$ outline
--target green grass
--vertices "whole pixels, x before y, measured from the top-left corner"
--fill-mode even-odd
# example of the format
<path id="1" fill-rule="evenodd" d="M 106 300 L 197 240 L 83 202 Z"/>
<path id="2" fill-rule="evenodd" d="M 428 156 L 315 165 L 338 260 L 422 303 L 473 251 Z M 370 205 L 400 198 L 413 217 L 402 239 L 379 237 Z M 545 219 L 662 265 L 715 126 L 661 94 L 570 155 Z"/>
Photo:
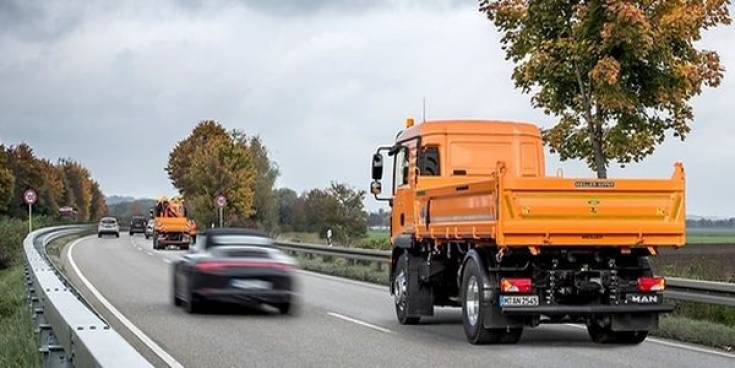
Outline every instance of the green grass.
<path id="1" fill-rule="evenodd" d="M 23 267 L 18 264 L 8 269 L 0 271 L 0 307 L 0 367 L 40 367 L 40 360 L 26 297 Z"/>
<path id="2" fill-rule="evenodd" d="M 652 335 L 671 339 L 715 347 L 728 351 L 735 349 L 735 327 L 723 325 L 707 321 L 696 320 L 688 318 L 671 315 L 673 316 L 664 316 L 660 318 L 658 330 L 652 331 Z"/>
<path id="3" fill-rule="evenodd" d="M 18 219 L 0 218 L 0 367 L 37 367 L 41 365 L 35 336 L 26 297 L 27 293 L 24 283 L 24 270 L 22 264 L 22 242 L 27 234 L 27 222 Z M 42 217 L 34 218 L 34 229 L 50 225 L 52 220 Z"/>
<path id="4" fill-rule="evenodd" d="M 687 244 L 735 244 L 735 229 L 721 228 L 714 228 L 710 229 L 702 228 L 691 228 L 687 230 Z"/>
<path id="5" fill-rule="evenodd" d="M 380 284 L 389 285 L 389 270 L 384 266 L 382 270 L 378 270 L 374 264 L 352 264 L 346 260 L 337 258 L 332 260 L 326 261 L 321 258 L 317 257 L 308 258 L 300 254 L 295 258 L 298 260 L 300 267 L 307 270 L 346 278 Z"/>

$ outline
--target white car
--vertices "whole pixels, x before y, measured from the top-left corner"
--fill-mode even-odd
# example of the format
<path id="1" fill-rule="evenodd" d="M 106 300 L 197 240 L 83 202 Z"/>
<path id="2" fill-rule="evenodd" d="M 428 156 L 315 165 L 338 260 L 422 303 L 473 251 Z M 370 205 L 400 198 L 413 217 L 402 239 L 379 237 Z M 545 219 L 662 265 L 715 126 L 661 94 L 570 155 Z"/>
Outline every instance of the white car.
<path id="1" fill-rule="evenodd" d="M 145 231 L 145 237 L 146 239 L 150 239 L 153 235 L 154 231 L 154 220 L 149 220 Z"/>
<path id="2" fill-rule="evenodd" d="M 98 227 L 98 237 L 101 238 L 104 234 L 110 235 L 114 235 L 119 238 L 120 232 L 118 221 L 113 217 L 105 217 L 100 220 Z"/>

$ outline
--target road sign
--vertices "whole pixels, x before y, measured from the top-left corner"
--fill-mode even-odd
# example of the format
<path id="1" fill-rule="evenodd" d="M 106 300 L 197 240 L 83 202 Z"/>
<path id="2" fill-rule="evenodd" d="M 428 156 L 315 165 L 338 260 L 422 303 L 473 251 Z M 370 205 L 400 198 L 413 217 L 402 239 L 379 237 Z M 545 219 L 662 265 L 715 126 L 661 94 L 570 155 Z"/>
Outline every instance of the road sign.
<path id="1" fill-rule="evenodd" d="M 223 208 L 227 206 L 227 198 L 223 195 L 219 195 L 215 197 L 215 205 L 219 208 Z"/>
<path id="2" fill-rule="evenodd" d="M 31 205 L 35 204 L 38 198 L 37 192 L 32 189 L 28 189 L 23 193 L 23 197 L 26 204 Z"/>

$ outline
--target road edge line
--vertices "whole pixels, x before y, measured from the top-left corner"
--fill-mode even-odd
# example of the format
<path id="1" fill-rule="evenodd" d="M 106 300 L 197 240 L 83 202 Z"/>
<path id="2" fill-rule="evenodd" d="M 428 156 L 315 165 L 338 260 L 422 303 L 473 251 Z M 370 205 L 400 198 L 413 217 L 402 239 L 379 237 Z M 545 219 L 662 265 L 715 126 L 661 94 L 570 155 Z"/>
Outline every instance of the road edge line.
<path id="1" fill-rule="evenodd" d="M 349 322 L 365 327 L 381 332 L 386 333 L 392 333 L 392 331 L 386 328 L 382 327 L 363 321 L 343 315 L 338 313 L 332 312 L 327 312 L 327 314 L 333 317 Z"/>
<path id="2" fill-rule="evenodd" d="M 76 245 L 82 241 L 90 239 L 85 237 L 76 240 L 70 244 L 67 250 L 67 258 L 77 277 L 81 280 L 84 285 L 101 304 L 145 345 L 165 363 L 170 367 L 175 368 L 183 368 L 184 366 L 175 359 L 130 321 L 102 295 L 82 273 L 73 258 L 72 252 Z"/>

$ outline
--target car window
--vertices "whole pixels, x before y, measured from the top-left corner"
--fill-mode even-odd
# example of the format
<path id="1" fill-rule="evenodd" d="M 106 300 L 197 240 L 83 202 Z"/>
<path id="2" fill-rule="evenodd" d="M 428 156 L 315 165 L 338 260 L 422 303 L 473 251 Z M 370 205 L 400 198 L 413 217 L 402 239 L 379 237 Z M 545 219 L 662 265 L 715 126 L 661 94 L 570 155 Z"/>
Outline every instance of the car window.
<path id="1" fill-rule="evenodd" d="M 112 224 L 116 224 L 116 220 L 113 220 L 108 219 L 100 221 L 104 224 L 110 225 Z"/>
<path id="2" fill-rule="evenodd" d="M 272 240 L 266 237 L 243 235 L 231 235 L 223 234 L 221 235 L 212 235 L 208 237 L 207 247 L 225 246 L 242 245 L 272 245 Z"/>

